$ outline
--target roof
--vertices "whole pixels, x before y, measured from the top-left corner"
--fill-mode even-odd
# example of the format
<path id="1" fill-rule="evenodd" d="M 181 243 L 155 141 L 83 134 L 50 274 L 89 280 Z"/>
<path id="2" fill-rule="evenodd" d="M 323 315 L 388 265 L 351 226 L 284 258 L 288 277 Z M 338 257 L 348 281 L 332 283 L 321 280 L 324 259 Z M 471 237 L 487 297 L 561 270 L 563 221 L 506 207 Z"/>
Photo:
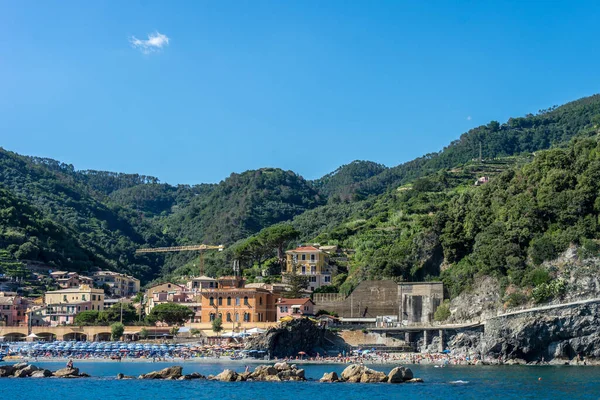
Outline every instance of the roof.
<path id="1" fill-rule="evenodd" d="M 310 302 L 314 304 L 310 298 L 299 298 L 295 299 L 283 298 L 276 303 L 279 305 L 303 305 L 307 303 L 308 302 Z"/>
<path id="2" fill-rule="evenodd" d="M 302 246 L 300 247 L 296 247 L 298 248 L 288 251 L 291 252 L 317 252 L 321 251 L 317 248 L 312 246 Z"/>
<path id="3" fill-rule="evenodd" d="M 101 289 L 95 289 L 90 287 L 86 285 L 82 286 L 78 287 L 80 288 L 72 288 L 46 292 L 46 294 L 75 293 L 92 291 L 104 293 L 105 292 Z"/>
<path id="4" fill-rule="evenodd" d="M 215 282 L 216 280 L 216 279 L 209 277 L 205 275 L 197 277 L 191 277 L 190 280 L 195 281 L 211 281 Z"/>
<path id="5" fill-rule="evenodd" d="M 14 303 L 15 298 L 13 297 L 6 297 L 2 296 L 1 298 L 0 296 L 0 304 L 7 305 L 13 305 Z"/>

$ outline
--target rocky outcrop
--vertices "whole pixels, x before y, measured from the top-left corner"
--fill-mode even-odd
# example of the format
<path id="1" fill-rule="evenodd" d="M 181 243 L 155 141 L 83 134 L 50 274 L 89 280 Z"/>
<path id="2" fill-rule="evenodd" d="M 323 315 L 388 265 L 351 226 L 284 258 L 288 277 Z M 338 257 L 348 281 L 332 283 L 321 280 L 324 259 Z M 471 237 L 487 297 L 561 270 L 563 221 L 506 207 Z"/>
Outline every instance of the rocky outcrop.
<path id="1" fill-rule="evenodd" d="M 328 330 L 320 327 L 309 319 L 305 318 L 302 318 L 282 323 L 279 327 L 270 328 L 267 332 L 250 339 L 246 347 L 247 350 L 252 350 L 265 351 L 268 356 L 281 358 L 288 357 L 294 357 L 303 352 L 309 354 L 324 354 L 328 351 L 337 353 L 348 349 L 347 345 L 340 337 Z"/>
<path id="2" fill-rule="evenodd" d="M 402 366 L 396 367 L 388 374 L 368 368 L 362 365 L 353 364 L 345 368 L 341 375 L 340 381 L 352 383 L 379 383 L 384 382 L 391 383 L 416 382 L 423 382 L 419 379 L 415 381 L 411 370 Z M 321 380 L 325 382 L 330 381 L 331 377 L 326 373 Z"/>
<path id="3" fill-rule="evenodd" d="M 337 382 L 340 380 L 336 372 L 333 372 L 329 373 L 325 373 L 321 379 L 320 378 L 320 382 Z"/>
<path id="4" fill-rule="evenodd" d="M 79 372 L 79 369 L 75 368 L 68 368 L 60 369 L 54 372 L 49 370 L 40 368 L 32 364 L 22 363 L 11 365 L 6 365 L 0 366 L 0 378 L 4 377 L 25 378 L 31 377 L 36 378 L 45 378 L 54 376 L 60 378 L 76 378 L 89 377 L 89 375 Z"/>
<path id="5" fill-rule="evenodd" d="M 138 379 L 144 379 L 155 380 L 159 379 L 164 380 L 174 380 L 179 379 L 182 375 L 182 366 L 172 366 L 163 369 L 159 371 L 156 371 L 145 374 L 140 375 Z"/>
<path id="6" fill-rule="evenodd" d="M 407 381 L 409 381 L 414 378 L 412 371 L 413 370 L 400 366 L 392 369 L 387 377 L 389 383 L 401 383 Z"/>

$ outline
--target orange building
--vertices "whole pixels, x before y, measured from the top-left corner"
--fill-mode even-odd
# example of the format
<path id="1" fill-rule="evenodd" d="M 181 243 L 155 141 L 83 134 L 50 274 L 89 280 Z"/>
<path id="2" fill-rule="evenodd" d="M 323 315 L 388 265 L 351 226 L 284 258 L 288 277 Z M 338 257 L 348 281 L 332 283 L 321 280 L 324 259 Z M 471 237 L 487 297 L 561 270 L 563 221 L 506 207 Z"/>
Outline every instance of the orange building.
<path id="1" fill-rule="evenodd" d="M 208 322 L 212 321 L 218 317 L 221 317 L 224 327 L 228 328 L 230 323 L 237 330 L 252 327 L 255 322 L 272 322 L 276 321 L 276 311 L 275 298 L 271 292 L 265 289 L 259 288 L 248 288 L 244 287 L 244 280 L 240 278 L 230 276 L 218 278 L 218 287 L 213 289 L 205 289 L 199 294 L 201 297 L 202 322 Z"/>

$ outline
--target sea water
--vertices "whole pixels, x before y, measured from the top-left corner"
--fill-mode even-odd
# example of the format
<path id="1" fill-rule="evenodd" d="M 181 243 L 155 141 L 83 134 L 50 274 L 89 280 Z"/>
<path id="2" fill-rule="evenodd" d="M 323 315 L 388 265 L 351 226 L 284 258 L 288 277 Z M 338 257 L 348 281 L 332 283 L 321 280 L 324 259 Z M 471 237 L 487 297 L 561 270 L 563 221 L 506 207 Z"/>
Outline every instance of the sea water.
<path id="1" fill-rule="evenodd" d="M 367 384 L 300 382 L 220 382 L 200 380 L 182 381 L 116 380 L 116 374 L 137 375 L 164 368 L 178 363 L 76 362 L 81 371 L 90 374 L 92 378 L 71 379 L 43 378 L 0 378 L 0 399 L 30 400 L 47 399 L 125 399 L 129 400 L 142 399 L 154 400 L 165 399 L 230 399 L 259 400 L 263 399 L 292 400 L 416 399 L 600 399 L 600 367 L 564 367 L 548 366 L 540 367 L 518 366 L 450 366 L 443 368 L 416 365 L 411 367 L 415 376 L 424 378 L 425 384 Z M 246 369 L 244 363 L 223 361 L 212 363 L 180 363 L 184 368 L 184 373 L 198 372 L 204 375 L 216 374 L 227 368 L 242 372 Z M 305 369 L 307 378 L 319 379 L 324 373 L 334 371 L 341 373 L 346 365 L 324 364 L 308 364 L 300 366 Z M 36 362 L 38 366 L 53 370 L 64 367 L 64 363 Z M 372 365 L 374 369 L 387 372 L 394 366 Z"/>

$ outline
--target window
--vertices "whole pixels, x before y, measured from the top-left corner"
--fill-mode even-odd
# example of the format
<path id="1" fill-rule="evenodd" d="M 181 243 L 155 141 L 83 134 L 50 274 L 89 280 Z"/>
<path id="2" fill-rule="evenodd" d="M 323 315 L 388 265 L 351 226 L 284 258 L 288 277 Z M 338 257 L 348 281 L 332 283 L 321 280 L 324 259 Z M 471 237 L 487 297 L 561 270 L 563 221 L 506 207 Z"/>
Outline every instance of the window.
<path id="1" fill-rule="evenodd" d="M 239 322 L 239 313 L 235 313 L 235 322 Z"/>
<path id="2" fill-rule="evenodd" d="M 231 299 L 231 297 L 227 297 L 227 306 L 231 306 L 232 297 Z"/>
<path id="3" fill-rule="evenodd" d="M 310 277 L 310 282 L 316 283 L 317 279 L 316 280 L 316 276 L 310 276 L 309 279 Z"/>
<path id="4" fill-rule="evenodd" d="M 244 305 L 249 305 L 248 298 L 246 295 L 244 298 Z"/>
<path id="5" fill-rule="evenodd" d="M 261 297 L 259 297 L 259 305 L 261 305 L 262 307 L 263 302 L 263 298 Z"/>
<path id="6" fill-rule="evenodd" d="M 310 267 L 311 271 L 311 274 L 316 274 L 316 266 L 312 266 Z"/>
<path id="7" fill-rule="evenodd" d="M 226 315 L 227 318 L 227 322 L 232 322 L 231 312 L 230 314 L 229 311 Z"/>
<path id="8" fill-rule="evenodd" d="M 222 306 L 223 301 L 222 297 L 219 297 L 218 300 L 218 305 L 221 306 Z"/>
<path id="9" fill-rule="evenodd" d="M 96 295 L 92 295 L 92 301 L 95 301 L 96 299 Z"/>
<path id="10" fill-rule="evenodd" d="M 215 320 L 215 313 L 210 313 L 210 314 L 209 318 L 211 322 Z"/>
<path id="11" fill-rule="evenodd" d="M 240 306 L 240 298 L 238 297 L 236 297 L 235 301 L 235 305 L 238 306 Z"/>
<path id="12" fill-rule="evenodd" d="M 209 304 L 212 306 L 214 306 L 214 297 L 211 296 L 209 299 Z"/>
<path id="13" fill-rule="evenodd" d="M 251 322 L 251 318 L 250 313 L 246 313 L 248 312 L 244 313 L 244 322 Z"/>
<path id="14" fill-rule="evenodd" d="M 324 276 L 324 282 L 329 283 L 331 282 L 331 276 Z"/>
<path id="15" fill-rule="evenodd" d="M 315 254 L 311 254 L 310 256 L 310 260 L 314 262 L 315 260 Z"/>
<path id="16" fill-rule="evenodd" d="M 66 301 L 64 302 L 68 301 L 67 296 L 68 295 L 63 295 L 63 301 Z"/>
<path id="17" fill-rule="evenodd" d="M 92 310 L 94 310 L 94 306 L 95 307 L 92 303 Z"/>
<path id="18" fill-rule="evenodd" d="M 280 308 L 280 312 L 283 313 L 284 312 L 284 308 L 282 305 Z"/>
<path id="19" fill-rule="evenodd" d="M 306 255 L 304 254 L 301 255 L 301 260 L 304 260 L 302 261 L 306 260 Z"/>
<path id="20" fill-rule="evenodd" d="M 303 265 L 301 268 L 301 274 L 304 274 L 302 275 L 306 274 L 306 266 Z"/>

